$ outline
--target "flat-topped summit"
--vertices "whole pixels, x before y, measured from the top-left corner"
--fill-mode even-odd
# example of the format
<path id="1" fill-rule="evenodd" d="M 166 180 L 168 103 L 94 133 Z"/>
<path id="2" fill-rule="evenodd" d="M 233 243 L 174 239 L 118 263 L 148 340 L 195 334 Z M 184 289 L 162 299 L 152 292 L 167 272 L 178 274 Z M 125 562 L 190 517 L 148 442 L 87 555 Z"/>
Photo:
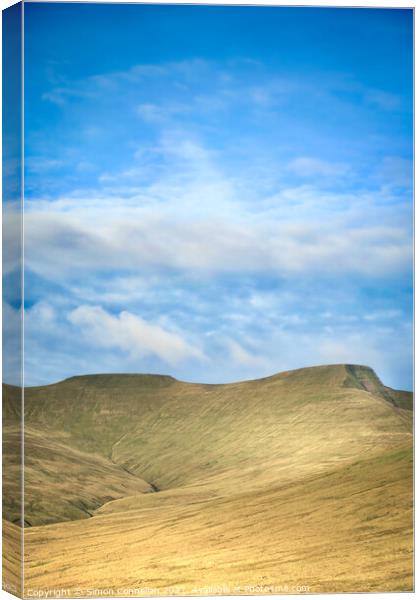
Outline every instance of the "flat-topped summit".
<path id="1" fill-rule="evenodd" d="M 147 386 L 162 386 L 169 385 L 177 381 L 173 376 L 159 374 L 139 373 L 101 373 L 97 374 L 76 375 L 59 382 L 55 385 L 62 383 L 73 384 L 105 386 L 130 386 L 134 385 Z"/>
<path id="2" fill-rule="evenodd" d="M 39 388 L 44 388 L 52 385 L 71 384 L 107 386 L 124 385 L 128 386 L 141 385 L 168 385 L 177 382 L 187 385 L 228 386 L 243 383 L 249 383 L 285 377 L 315 374 L 316 373 L 323 377 L 328 377 L 332 375 L 341 376 L 346 374 L 350 376 L 353 382 L 366 383 L 370 382 L 379 385 L 383 385 L 381 381 L 373 369 L 369 366 L 357 364 L 337 363 L 338 364 L 317 365 L 282 371 L 261 378 L 219 383 L 195 382 L 186 382 L 166 374 L 142 373 L 100 373 L 76 375 L 54 383 L 28 387 Z"/>

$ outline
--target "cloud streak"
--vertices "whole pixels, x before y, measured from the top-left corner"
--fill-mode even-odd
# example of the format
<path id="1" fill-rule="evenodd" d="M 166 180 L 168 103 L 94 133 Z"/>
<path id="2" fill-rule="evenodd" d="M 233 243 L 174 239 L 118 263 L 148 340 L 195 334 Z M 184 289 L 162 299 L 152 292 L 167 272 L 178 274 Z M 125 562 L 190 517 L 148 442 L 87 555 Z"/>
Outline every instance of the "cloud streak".
<path id="1" fill-rule="evenodd" d="M 77 325 L 85 336 L 89 344 L 107 348 L 117 348 L 126 352 L 133 358 L 141 358 L 145 355 L 151 354 L 158 357 L 170 365 L 175 365 L 179 362 L 191 358 L 205 360 L 203 353 L 197 348 L 189 344 L 177 333 L 168 331 L 158 325 L 149 323 L 140 317 L 124 311 L 117 315 L 111 315 L 99 306 L 79 306 L 68 315 L 68 319 L 73 325 Z"/>
<path id="2" fill-rule="evenodd" d="M 174 270 L 190 273 L 196 272 L 211 275 L 223 273 L 248 273 L 263 272 L 281 275 L 295 275 L 318 272 L 377 277 L 391 277 L 410 267 L 412 249 L 406 230 L 401 226 L 360 226 L 293 223 L 284 224 L 256 219 L 223 220 L 215 216 L 205 219 L 184 219 L 156 211 L 128 209 L 123 216 L 118 211 L 108 211 L 105 217 L 100 210 L 88 223 L 84 211 L 29 213 L 25 219 L 25 229 L 28 248 L 26 262 L 28 268 L 46 277 L 59 279 L 67 274 L 99 269 L 117 270 Z"/>

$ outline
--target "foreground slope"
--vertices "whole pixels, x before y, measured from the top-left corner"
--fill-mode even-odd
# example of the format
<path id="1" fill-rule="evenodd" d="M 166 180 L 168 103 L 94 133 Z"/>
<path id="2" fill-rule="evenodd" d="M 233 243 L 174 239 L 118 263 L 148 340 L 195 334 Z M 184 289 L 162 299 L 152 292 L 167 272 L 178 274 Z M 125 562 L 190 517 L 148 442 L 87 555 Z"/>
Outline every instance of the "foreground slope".
<path id="1" fill-rule="evenodd" d="M 33 515 L 25 532 L 26 574 L 30 588 L 50 588 L 57 585 L 77 588 L 133 587 L 135 595 L 149 595 L 144 589 L 181 585 L 180 593 L 203 593 L 202 586 L 223 585 L 242 587 L 248 585 L 289 586 L 289 591 L 310 586 L 312 591 L 393 590 L 412 589 L 411 395 L 385 387 L 370 368 L 351 365 L 334 365 L 292 371 L 255 381 L 224 385 L 187 384 L 164 376 L 108 375 L 76 377 L 54 385 L 26 389 L 25 416 L 28 434 L 36 439 L 40 460 L 30 462 L 25 498 L 27 512 Z M 70 496 L 52 476 L 40 449 L 45 439 L 45 450 L 67 469 L 66 459 L 79 456 L 86 476 L 95 478 L 91 485 L 73 486 Z M 75 506 L 86 510 L 86 488 L 92 489 L 88 519 L 63 522 L 85 516 L 74 512 Z M 4 408 L 9 428 L 14 425 L 12 393 Z M 60 454 L 62 445 L 70 450 L 66 458 Z M 35 507 L 42 505 L 41 518 Z M 86 464 L 88 456 L 95 464 Z"/>
<path id="2" fill-rule="evenodd" d="M 401 449 L 289 484 L 238 494 L 180 502 L 175 494 L 172 504 L 168 498 L 159 505 L 158 494 L 153 495 L 154 505 L 98 516 L 88 520 L 27 529 L 25 533 L 28 589 L 49 589 L 60 582 L 60 587 L 82 590 L 111 590 L 114 595 L 154 595 L 168 592 L 183 595 L 213 593 L 230 593 L 392 591 L 412 590 L 412 546 L 411 449 Z"/>

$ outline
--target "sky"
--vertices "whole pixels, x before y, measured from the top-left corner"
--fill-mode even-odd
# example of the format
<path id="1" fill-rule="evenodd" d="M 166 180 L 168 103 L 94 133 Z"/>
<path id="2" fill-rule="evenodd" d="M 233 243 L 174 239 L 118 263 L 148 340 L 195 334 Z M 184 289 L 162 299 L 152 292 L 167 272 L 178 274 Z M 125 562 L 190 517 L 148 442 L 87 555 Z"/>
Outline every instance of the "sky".
<path id="1" fill-rule="evenodd" d="M 76 374 L 107 372 L 167 373 L 183 380 L 216 383 L 261 377 L 285 370 L 327 363 L 369 364 L 388 386 L 412 389 L 412 14 L 411 10 L 73 4 L 26 3 L 25 18 L 25 385 L 47 384 Z M 6 309 L 12 323 L 18 309 L 10 302 Z"/>

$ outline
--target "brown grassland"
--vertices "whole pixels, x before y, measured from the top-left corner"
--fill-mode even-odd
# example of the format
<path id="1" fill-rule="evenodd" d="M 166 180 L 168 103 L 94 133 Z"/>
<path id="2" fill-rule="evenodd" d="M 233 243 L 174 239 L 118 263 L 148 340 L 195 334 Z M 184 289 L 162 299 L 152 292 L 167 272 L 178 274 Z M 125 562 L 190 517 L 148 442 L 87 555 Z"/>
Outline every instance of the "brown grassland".
<path id="1" fill-rule="evenodd" d="M 160 375 L 103 375 L 75 377 L 53 385 L 25 389 L 25 511 L 24 550 L 25 597 L 34 597 L 53 589 L 64 589 L 75 595 L 181 595 L 380 591 L 409 591 L 413 589 L 412 486 L 412 395 L 385 387 L 370 368 L 351 365 L 331 365 L 286 372 L 260 380 L 221 385 L 190 384 Z M 19 469 L 19 412 L 19 396 L 14 388 L 3 386 L 4 469 L 3 527 L 5 544 L 3 560 L 4 580 L 19 593 Z"/>

